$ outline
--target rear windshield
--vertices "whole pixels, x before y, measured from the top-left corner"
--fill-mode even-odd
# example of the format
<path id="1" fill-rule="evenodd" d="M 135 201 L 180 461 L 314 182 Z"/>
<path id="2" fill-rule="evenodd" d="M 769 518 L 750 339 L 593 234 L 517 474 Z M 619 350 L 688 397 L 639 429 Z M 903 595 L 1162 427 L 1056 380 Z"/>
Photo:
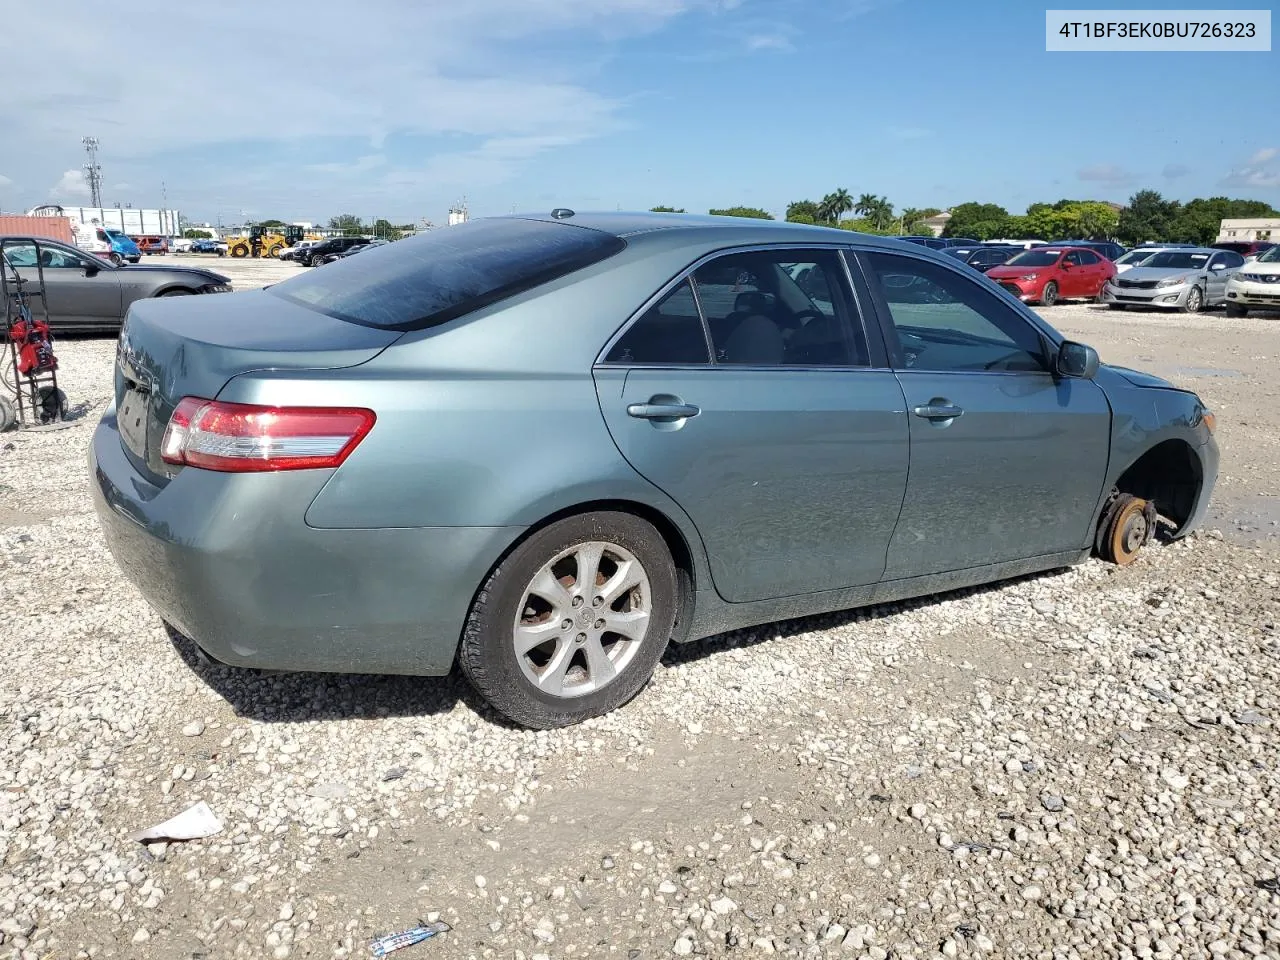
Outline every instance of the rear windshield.
<path id="1" fill-rule="evenodd" d="M 1058 249 L 1050 250 L 1031 250 L 1014 257 L 1007 263 L 1011 266 L 1048 266 L 1056 263 L 1063 252 Z"/>
<path id="2" fill-rule="evenodd" d="M 388 329 L 411 330 L 439 324 L 604 259 L 620 251 L 626 244 L 617 236 L 568 224 L 510 218 L 494 218 L 434 229 L 424 234 L 371 249 L 359 258 L 346 258 L 272 286 L 268 292 L 328 315 L 364 325 Z"/>

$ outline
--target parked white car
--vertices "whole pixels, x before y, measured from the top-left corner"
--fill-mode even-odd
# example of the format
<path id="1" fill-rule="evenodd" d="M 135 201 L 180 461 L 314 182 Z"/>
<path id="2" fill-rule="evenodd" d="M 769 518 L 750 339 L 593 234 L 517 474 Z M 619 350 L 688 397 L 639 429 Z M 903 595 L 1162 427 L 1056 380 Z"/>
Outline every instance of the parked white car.
<path id="1" fill-rule="evenodd" d="M 1226 291 L 1226 312 L 1228 317 L 1243 317 L 1252 309 L 1280 311 L 1280 245 L 1269 248 L 1255 259 L 1247 260 L 1243 267 L 1228 280 Z"/>
<path id="2" fill-rule="evenodd" d="M 172 252 L 177 253 L 189 253 L 193 241 L 189 238 L 173 238 L 170 244 Z"/>
<path id="3" fill-rule="evenodd" d="M 1114 262 L 1118 274 L 1123 273 L 1132 268 L 1139 265 L 1154 254 L 1161 252 L 1168 248 L 1156 246 L 1135 248 L 1124 254 Z"/>

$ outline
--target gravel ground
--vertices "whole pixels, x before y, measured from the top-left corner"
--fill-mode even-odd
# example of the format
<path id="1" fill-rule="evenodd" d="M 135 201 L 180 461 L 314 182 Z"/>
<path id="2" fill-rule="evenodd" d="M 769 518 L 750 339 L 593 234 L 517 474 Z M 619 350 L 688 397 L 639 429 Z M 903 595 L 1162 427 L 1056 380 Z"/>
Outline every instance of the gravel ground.
<path id="1" fill-rule="evenodd" d="M 102 544 L 88 498 L 84 456 L 91 426 L 108 400 L 113 341 L 63 341 L 64 387 L 83 416 L 67 429 L 0 436 L 0 786 L 0 957 L 367 957 L 369 937 L 442 918 L 453 930 L 396 956 L 524 958 L 756 954 L 868 957 L 1239 957 L 1280 955 L 1280 755 L 1280 549 L 1280 418 L 1274 375 L 1280 322 L 1126 315 L 1066 305 L 1048 312 L 1063 332 L 1098 345 L 1105 359 L 1144 367 L 1195 387 L 1218 411 L 1224 468 L 1210 529 L 1123 569 L 1101 564 L 918 601 L 746 630 L 670 651 L 649 688 L 624 710 L 565 732 L 513 730 L 482 709 L 459 679 L 262 675 L 203 666 L 119 576 Z M 211 839 L 144 847 L 127 837 L 203 799 L 223 821 Z M 243 288 L 289 265 L 221 262 Z"/>

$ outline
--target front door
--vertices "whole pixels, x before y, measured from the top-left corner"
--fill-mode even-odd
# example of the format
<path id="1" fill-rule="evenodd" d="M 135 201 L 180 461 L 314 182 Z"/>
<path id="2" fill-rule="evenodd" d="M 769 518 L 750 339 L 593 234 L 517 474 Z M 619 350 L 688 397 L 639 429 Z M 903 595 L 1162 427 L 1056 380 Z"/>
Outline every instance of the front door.
<path id="1" fill-rule="evenodd" d="M 1232 268 L 1243 264 L 1243 259 L 1240 255 L 1230 252 L 1220 252 L 1211 258 L 1206 274 L 1205 306 L 1211 306 L 1225 301 L 1227 281 L 1234 271 Z"/>
<path id="2" fill-rule="evenodd" d="M 955 269 L 906 255 L 869 252 L 858 255 L 875 296 L 910 417 L 911 459 L 907 493 L 888 555 L 885 579 L 912 577 L 1084 548 L 1090 540 L 1092 515 L 1101 494 L 1110 447 L 1110 408 L 1102 389 L 1089 380 L 1060 379 L 1051 374 L 1046 340 L 1032 323 L 975 280 Z"/>
<path id="3" fill-rule="evenodd" d="M 737 602 L 810 593 L 878 582 L 906 485 L 909 433 L 901 389 L 892 371 L 872 368 L 840 254 L 834 250 L 737 251 L 707 263 L 646 312 L 612 345 L 595 374 L 601 407 L 615 443 L 633 468 L 678 503 L 696 525 L 708 553 L 713 581 L 722 598 Z"/>

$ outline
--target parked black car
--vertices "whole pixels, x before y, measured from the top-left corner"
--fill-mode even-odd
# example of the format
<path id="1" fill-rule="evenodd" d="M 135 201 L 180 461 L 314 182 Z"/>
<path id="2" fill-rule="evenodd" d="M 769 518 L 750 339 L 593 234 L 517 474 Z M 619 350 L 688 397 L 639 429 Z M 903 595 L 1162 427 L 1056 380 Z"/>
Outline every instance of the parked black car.
<path id="1" fill-rule="evenodd" d="M 1091 249 L 1109 260 L 1113 261 L 1127 252 L 1127 248 L 1117 243 L 1109 241 L 1075 240 L 1056 240 L 1050 246 L 1079 246 Z"/>
<path id="2" fill-rule="evenodd" d="M 383 239 L 374 239 L 365 244 L 352 246 L 340 252 L 332 253 L 316 258 L 315 265 L 322 265 L 350 257 L 354 255 L 380 246 L 387 245 L 390 241 Z"/>
<path id="3" fill-rule="evenodd" d="M 138 266 L 116 267 L 104 260 L 70 246 L 43 238 L 3 236 L 3 251 L 11 276 L 15 274 L 36 289 L 42 265 L 47 294 L 47 307 L 51 327 L 57 332 L 118 332 L 129 308 L 135 301 L 147 298 L 232 292 L 230 278 L 208 270 L 181 266 Z M 40 317 L 38 305 L 33 312 Z"/>
<path id="4" fill-rule="evenodd" d="M 974 247 L 954 247 L 944 250 L 946 254 L 955 257 L 980 272 L 985 273 L 993 267 L 1002 265 L 1016 255 L 1025 251 L 1021 246 L 997 246 L 985 245 Z"/>
<path id="5" fill-rule="evenodd" d="M 304 266 L 311 266 L 316 265 L 329 255 L 343 253 L 357 246 L 363 246 L 370 242 L 369 238 L 352 236 L 342 236 L 329 238 L 302 251 L 297 256 L 298 262 Z"/>
<path id="6" fill-rule="evenodd" d="M 949 244 L 948 240 L 941 237 L 908 235 L 895 237 L 894 239 L 905 241 L 933 249 L 945 249 Z"/>

